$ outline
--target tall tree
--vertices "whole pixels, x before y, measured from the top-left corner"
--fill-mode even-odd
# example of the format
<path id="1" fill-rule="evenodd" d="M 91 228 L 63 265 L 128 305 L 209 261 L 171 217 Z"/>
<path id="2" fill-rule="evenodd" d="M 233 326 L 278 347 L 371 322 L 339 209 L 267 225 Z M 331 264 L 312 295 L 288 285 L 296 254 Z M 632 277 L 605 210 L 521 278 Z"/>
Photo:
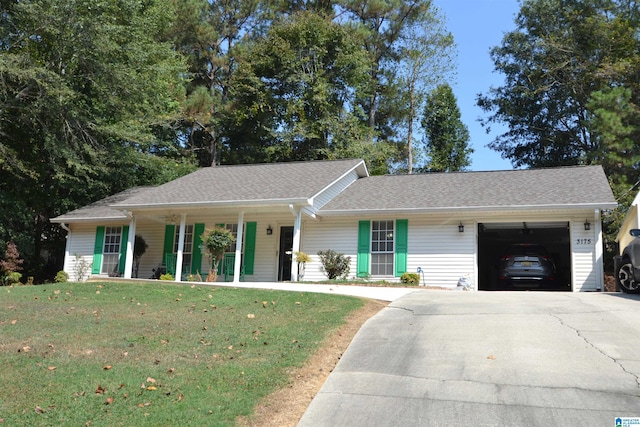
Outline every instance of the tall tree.
<path id="1" fill-rule="evenodd" d="M 432 5 L 431 0 L 377 0 L 373 1 L 357 0 L 342 0 L 341 5 L 346 11 L 348 16 L 360 25 L 365 34 L 364 47 L 370 56 L 369 79 L 369 84 L 365 91 L 358 93 L 359 100 L 366 117 L 366 123 L 371 129 L 375 129 L 381 140 L 390 140 L 394 135 L 393 131 L 397 122 L 397 110 L 394 109 L 396 93 L 394 89 L 397 83 L 395 71 L 399 60 L 399 51 L 402 34 L 411 26 L 418 25 L 419 21 L 429 16 Z"/>
<path id="2" fill-rule="evenodd" d="M 400 119 L 398 123 L 400 128 L 406 129 L 405 149 L 401 151 L 406 154 L 407 173 L 412 174 L 414 161 L 414 140 L 420 133 L 416 125 L 420 112 L 424 107 L 426 94 L 439 82 L 446 81 L 447 77 L 451 75 L 453 69 L 454 45 L 453 35 L 445 30 L 439 11 L 435 9 L 424 12 L 424 16 L 403 32 L 399 64 L 397 69 Z"/>
<path id="3" fill-rule="evenodd" d="M 617 157 L 637 172 L 638 158 L 637 147 L 611 145 L 613 134 L 605 129 L 603 113 L 612 109 L 636 110 L 640 93 L 638 85 L 640 74 L 640 42 L 637 36 L 640 13 L 638 3 L 627 0 L 525 0 L 516 20 L 517 29 L 505 35 L 501 46 L 492 49 L 491 54 L 496 70 L 506 75 L 504 85 L 490 90 L 478 98 L 478 105 L 492 114 L 483 124 L 505 122 L 510 129 L 491 143 L 490 147 L 500 152 L 517 167 L 524 166 L 536 167 L 593 163 L 604 163 L 609 174 L 617 175 L 614 164 L 606 158 Z M 638 126 L 637 114 L 626 114 L 630 131 Z M 620 92 L 617 88 L 627 88 L 630 92 Z"/>
<path id="4" fill-rule="evenodd" d="M 366 81 L 366 54 L 360 48 L 360 41 L 347 26 L 339 25 L 316 13 L 308 12 L 298 12 L 272 26 L 265 38 L 256 41 L 251 47 L 239 70 L 238 88 L 245 94 L 237 93 L 239 98 L 249 93 L 255 93 L 251 104 L 242 108 L 247 111 L 263 112 L 268 111 L 273 125 L 266 158 L 271 161 L 321 159 L 327 159 L 335 147 L 349 143 L 344 140 L 343 124 L 350 121 L 354 107 L 353 91 Z M 355 127 L 348 136 L 361 139 L 363 131 Z"/>
<path id="5" fill-rule="evenodd" d="M 426 141 L 427 163 L 421 171 L 436 172 L 464 171 L 471 163 L 469 155 L 474 151 L 469 146 L 469 133 L 467 127 L 461 120 L 461 116 L 456 99 L 451 88 L 448 84 L 441 84 L 427 96 L 424 116 L 422 122 L 425 132 Z"/>
<path id="6" fill-rule="evenodd" d="M 214 166 L 221 163 L 222 151 L 229 150 L 230 139 L 229 121 L 232 115 L 231 83 L 237 67 L 237 56 L 243 40 L 261 34 L 268 21 L 260 19 L 266 12 L 261 9 L 270 5 L 266 2 L 255 0 L 223 0 L 219 1 L 197 0 L 177 0 L 177 22 L 172 28 L 171 34 L 177 49 L 187 58 L 189 70 L 189 83 L 187 87 L 187 95 L 184 105 L 183 128 L 185 145 L 197 155 L 200 166 Z"/>
<path id="7" fill-rule="evenodd" d="M 172 143 L 161 140 L 158 136 L 169 131 L 165 125 L 178 111 L 183 65 L 169 44 L 163 42 L 164 30 L 171 24 L 172 10 L 170 1 L 100 0 L 88 3 L 80 0 L 59 1 L 53 0 L 15 1 L 5 2 L 0 18 L 0 191 L 3 195 L 0 205 L 0 240 L 15 240 L 24 256 L 27 274 L 41 277 L 44 266 L 40 255 L 46 252 L 58 253 L 64 242 L 60 230 L 49 223 L 51 217 L 136 184 L 157 182 L 176 175 L 176 160 L 165 157 L 177 152 Z"/>

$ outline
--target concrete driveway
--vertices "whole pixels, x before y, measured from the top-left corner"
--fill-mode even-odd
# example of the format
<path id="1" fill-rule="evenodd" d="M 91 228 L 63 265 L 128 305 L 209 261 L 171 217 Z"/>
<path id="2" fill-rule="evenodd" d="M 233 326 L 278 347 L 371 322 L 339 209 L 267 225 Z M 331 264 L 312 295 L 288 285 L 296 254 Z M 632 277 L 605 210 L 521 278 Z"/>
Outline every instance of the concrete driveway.
<path id="1" fill-rule="evenodd" d="M 424 292 L 416 291 L 398 299 L 365 323 L 299 422 L 298 426 L 579 426 L 615 426 L 616 417 L 640 417 L 640 297 L 621 294 L 591 293 L 497 292 Z"/>

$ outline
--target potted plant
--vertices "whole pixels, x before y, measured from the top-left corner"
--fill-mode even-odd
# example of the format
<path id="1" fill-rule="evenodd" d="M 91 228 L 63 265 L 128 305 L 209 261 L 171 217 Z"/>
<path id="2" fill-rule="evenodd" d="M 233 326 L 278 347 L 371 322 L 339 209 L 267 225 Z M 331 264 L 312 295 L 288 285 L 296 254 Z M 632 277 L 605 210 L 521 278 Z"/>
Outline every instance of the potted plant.
<path id="1" fill-rule="evenodd" d="M 301 280 L 304 278 L 305 270 L 305 266 L 307 262 L 311 262 L 311 257 L 307 254 L 303 252 L 299 251 L 298 252 L 294 252 L 296 263 L 297 261 L 298 267 L 298 279 Z"/>
<path id="2" fill-rule="evenodd" d="M 206 281 L 209 282 L 215 282 L 217 279 L 217 275 L 219 263 L 228 247 L 235 242 L 235 238 L 229 229 L 218 227 L 206 229 L 200 237 L 202 242 L 201 249 L 208 254 L 211 264 L 211 268 L 208 273 Z"/>

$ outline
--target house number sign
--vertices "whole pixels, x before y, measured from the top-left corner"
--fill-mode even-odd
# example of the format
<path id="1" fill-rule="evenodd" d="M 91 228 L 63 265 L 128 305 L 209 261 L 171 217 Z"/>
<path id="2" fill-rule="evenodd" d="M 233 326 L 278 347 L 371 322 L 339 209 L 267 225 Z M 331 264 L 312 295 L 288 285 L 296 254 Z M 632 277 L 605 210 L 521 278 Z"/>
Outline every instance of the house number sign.
<path id="1" fill-rule="evenodd" d="M 576 240 L 576 244 L 579 245 L 590 245 L 592 244 L 592 240 L 591 238 L 579 239 L 581 238 L 577 239 Z"/>

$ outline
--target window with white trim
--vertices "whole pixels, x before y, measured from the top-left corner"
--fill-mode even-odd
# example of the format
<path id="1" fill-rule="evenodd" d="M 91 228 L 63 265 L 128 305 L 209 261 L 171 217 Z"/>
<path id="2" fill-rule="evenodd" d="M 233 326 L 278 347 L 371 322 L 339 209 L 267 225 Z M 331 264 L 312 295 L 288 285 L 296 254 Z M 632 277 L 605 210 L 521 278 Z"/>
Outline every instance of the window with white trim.
<path id="1" fill-rule="evenodd" d="M 385 220 L 383 221 L 371 221 L 371 276 L 394 276 L 394 220 Z"/>
<path id="2" fill-rule="evenodd" d="M 193 244 L 194 224 L 185 225 L 185 235 L 183 248 L 182 265 L 182 272 L 187 273 L 191 271 L 191 265 L 193 250 Z M 177 254 L 178 250 L 180 227 L 175 228 L 174 240 L 173 253 Z"/>
<path id="3" fill-rule="evenodd" d="M 237 240 L 238 225 L 239 224 L 236 223 L 232 224 L 225 224 L 224 227 L 225 228 L 231 232 L 233 236 L 236 240 L 226 249 L 226 253 L 235 253 L 237 245 L 236 246 Z"/>
<path id="4" fill-rule="evenodd" d="M 102 274 L 109 274 L 118 272 L 121 245 L 122 227 L 113 227 L 107 226 L 105 228 L 103 252 L 103 259 L 101 271 Z"/>

